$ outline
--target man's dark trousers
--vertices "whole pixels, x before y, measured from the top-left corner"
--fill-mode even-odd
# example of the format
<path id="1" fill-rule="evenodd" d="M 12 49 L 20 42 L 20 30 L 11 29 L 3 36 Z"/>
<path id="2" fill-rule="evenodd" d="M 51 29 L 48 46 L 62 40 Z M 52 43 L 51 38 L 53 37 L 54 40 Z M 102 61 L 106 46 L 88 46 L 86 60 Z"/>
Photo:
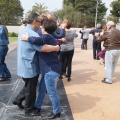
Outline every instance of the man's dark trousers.
<path id="1" fill-rule="evenodd" d="M 22 89 L 17 96 L 14 101 L 19 102 L 17 103 L 22 103 L 23 100 L 25 100 L 25 112 L 27 112 L 28 113 L 33 111 L 34 109 L 34 105 L 36 97 L 36 89 L 39 75 L 36 76 L 32 78 L 23 78 L 23 80 L 25 83 L 24 87 Z"/>
<path id="2" fill-rule="evenodd" d="M 95 39 L 93 41 L 93 58 L 99 60 L 99 58 L 98 54 L 101 50 L 101 42 L 100 42 Z"/>
<path id="3" fill-rule="evenodd" d="M 88 39 L 84 39 L 82 40 L 81 49 L 83 49 L 87 50 L 87 43 Z"/>

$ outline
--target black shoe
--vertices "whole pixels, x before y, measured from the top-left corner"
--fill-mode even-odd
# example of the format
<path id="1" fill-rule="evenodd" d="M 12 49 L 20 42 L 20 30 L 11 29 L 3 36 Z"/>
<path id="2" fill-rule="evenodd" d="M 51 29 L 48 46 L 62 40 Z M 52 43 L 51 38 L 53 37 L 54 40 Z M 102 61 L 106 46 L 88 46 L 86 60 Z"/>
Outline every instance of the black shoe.
<path id="1" fill-rule="evenodd" d="M 68 77 L 67 73 L 66 75 L 65 73 L 65 77 Z"/>
<path id="2" fill-rule="evenodd" d="M 35 111 L 31 111 L 33 112 L 25 112 L 25 115 L 32 116 L 40 116 L 40 111 L 39 113 Z"/>
<path id="3" fill-rule="evenodd" d="M 104 80 L 101 81 L 104 83 L 111 84 L 113 83 L 107 82 L 106 81 L 105 77 Z"/>
<path id="4" fill-rule="evenodd" d="M 67 80 L 69 81 L 67 82 L 71 81 L 71 79 L 69 76 Z"/>
<path id="5" fill-rule="evenodd" d="M 61 76 L 60 75 L 59 80 L 62 80 L 64 78 Z"/>
<path id="6" fill-rule="evenodd" d="M 64 73 L 61 75 L 65 76 L 68 74 Z"/>
<path id="7" fill-rule="evenodd" d="M 41 109 L 35 108 L 34 106 L 34 111 L 35 113 L 39 113 L 40 114 Z"/>
<path id="8" fill-rule="evenodd" d="M 66 76 L 65 76 L 69 82 L 70 80 L 71 82 L 71 76 L 67 76 L 69 75 L 67 73 Z"/>
<path id="9" fill-rule="evenodd" d="M 51 119 L 60 118 L 61 113 L 53 114 L 55 113 L 50 113 L 50 115 L 46 117 L 48 118 L 46 119 Z"/>
<path id="10" fill-rule="evenodd" d="M 70 74 L 69 77 L 67 73 L 65 76 L 66 78 L 70 78 L 71 76 Z"/>
<path id="11" fill-rule="evenodd" d="M 0 78 L 0 81 L 6 81 L 8 79 L 4 78 Z"/>
<path id="12" fill-rule="evenodd" d="M 11 79 L 11 76 L 6 76 L 6 79 Z"/>
<path id="13" fill-rule="evenodd" d="M 24 109 L 24 105 L 23 107 L 22 103 L 19 103 L 15 101 L 13 101 L 13 104 L 18 106 L 20 109 Z"/>

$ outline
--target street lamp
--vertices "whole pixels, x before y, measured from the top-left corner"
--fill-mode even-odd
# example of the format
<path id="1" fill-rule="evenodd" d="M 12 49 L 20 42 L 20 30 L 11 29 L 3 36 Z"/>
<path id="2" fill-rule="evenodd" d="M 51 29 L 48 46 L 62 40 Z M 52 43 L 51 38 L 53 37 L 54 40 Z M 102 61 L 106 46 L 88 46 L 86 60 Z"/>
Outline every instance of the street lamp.
<path id="1" fill-rule="evenodd" d="M 97 1 L 96 7 L 96 11 L 95 22 L 95 27 L 96 29 L 97 22 L 97 18 L 98 6 L 98 0 Z"/>

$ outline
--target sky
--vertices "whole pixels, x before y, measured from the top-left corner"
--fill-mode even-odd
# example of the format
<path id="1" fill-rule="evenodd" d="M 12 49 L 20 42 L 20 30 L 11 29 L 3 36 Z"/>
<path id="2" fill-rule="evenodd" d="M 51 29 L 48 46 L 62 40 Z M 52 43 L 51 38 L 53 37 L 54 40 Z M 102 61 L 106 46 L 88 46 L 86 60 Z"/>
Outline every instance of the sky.
<path id="1" fill-rule="evenodd" d="M 33 4 L 34 6 L 36 2 L 38 3 L 42 3 L 40 4 L 44 3 L 44 6 L 47 6 L 49 11 L 51 11 L 58 10 L 62 8 L 62 1 L 64 0 L 20 0 L 22 5 L 24 9 L 24 13 L 27 13 L 30 9 L 31 11 Z M 108 8 L 107 15 L 111 14 L 110 13 L 110 11 L 111 7 L 110 9 L 110 3 L 114 0 L 102 0 L 103 3 L 105 3 L 105 6 Z"/>
<path id="2" fill-rule="evenodd" d="M 25 10 L 24 9 L 24 13 L 26 13 L 30 10 L 31 10 L 33 5 L 35 5 L 35 3 L 39 3 L 43 4 L 44 2 L 44 6 L 47 6 L 49 11 L 58 10 L 62 8 L 62 1 L 64 0 L 20 0 L 22 5 Z"/>
<path id="3" fill-rule="evenodd" d="M 110 6 L 111 2 L 115 1 L 113 0 L 102 0 L 103 3 L 105 3 L 105 5 L 108 9 L 106 15 L 109 15 L 110 13 L 111 7 Z"/>

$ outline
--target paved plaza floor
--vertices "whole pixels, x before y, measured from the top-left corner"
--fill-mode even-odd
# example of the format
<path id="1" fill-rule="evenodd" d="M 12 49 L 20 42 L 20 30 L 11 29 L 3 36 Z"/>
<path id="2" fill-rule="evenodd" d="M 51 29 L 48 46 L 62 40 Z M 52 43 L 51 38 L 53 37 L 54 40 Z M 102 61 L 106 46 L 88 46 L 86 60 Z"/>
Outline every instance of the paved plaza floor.
<path id="1" fill-rule="evenodd" d="M 101 82 L 101 81 L 104 77 L 104 65 L 101 65 L 99 60 L 93 60 L 92 53 L 92 39 L 91 35 L 90 38 L 88 42 L 88 50 L 81 50 L 80 47 L 80 43 L 81 45 L 80 39 L 77 38 L 75 41 L 75 48 L 76 46 L 75 53 L 73 58 L 72 73 L 72 78 L 71 82 L 67 82 L 66 78 L 65 77 L 63 81 L 64 85 L 67 95 L 71 109 L 74 120 L 120 120 L 120 58 L 113 77 L 113 84 L 106 84 Z"/>
<path id="2" fill-rule="evenodd" d="M 104 77 L 104 65 L 100 65 L 100 61 L 96 60 L 93 60 L 92 53 L 92 39 L 91 36 L 88 42 L 88 50 L 82 50 L 80 49 L 80 45 L 81 43 L 79 38 L 75 38 L 75 51 L 73 59 L 72 72 L 72 79 L 69 83 L 65 77 L 62 81 L 59 81 L 58 85 L 58 89 L 60 98 L 62 111 L 62 115 L 60 119 L 58 120 L 120 120 L 120 58 L 113 77 L 113 84 L 106 84 L 101 82 L 101 81 Z M 42 114 L 44 115 L 43 117 L 36 117 L 32 118 L 30 117 L 28 118 L 24 116 L 24 111 L 19 110 L 17 107 L 12 105 L 12 101 L 17 94 L 21 88 L 23 84 L 21 78 L 16 75 L 17 68 L 16 65 L 16 44 L 11 44 L 10 46 L 9 44 L 10 50 L 7 57 L 6 62 L 11 71 L 12 75 L 12 79 L 11 80 L 6 82 L 0 83 L 0 120 L 41 120 L 45 119 L 45 115 L 50 112 L 51 106 L 47 93 L 46 96 L 43 106 Z"/>

